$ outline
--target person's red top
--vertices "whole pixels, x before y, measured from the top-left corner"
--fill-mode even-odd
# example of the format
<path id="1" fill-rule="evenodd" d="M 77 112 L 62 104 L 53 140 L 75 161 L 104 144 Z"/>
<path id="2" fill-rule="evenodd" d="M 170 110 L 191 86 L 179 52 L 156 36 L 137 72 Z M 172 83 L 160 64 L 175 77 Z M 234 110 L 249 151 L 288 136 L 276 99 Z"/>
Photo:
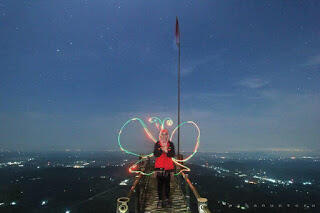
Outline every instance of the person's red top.
<path id="1" fill-rule="evenodd" d="M 170 170 L 174 169 L 174 164 L 172 160 L 172 156 L 173 158 L 175 154 L 174 147 L 173 143 L 169 141 L 167 144 L 168 148 L 168 152 L 166 153 L 161 150 L 160 142 L 158 141 L 155 145 L 154 150 L 154 154 L 156 158 L 155 163 L 155 168 L 162 168 L 165 170 Z"/>

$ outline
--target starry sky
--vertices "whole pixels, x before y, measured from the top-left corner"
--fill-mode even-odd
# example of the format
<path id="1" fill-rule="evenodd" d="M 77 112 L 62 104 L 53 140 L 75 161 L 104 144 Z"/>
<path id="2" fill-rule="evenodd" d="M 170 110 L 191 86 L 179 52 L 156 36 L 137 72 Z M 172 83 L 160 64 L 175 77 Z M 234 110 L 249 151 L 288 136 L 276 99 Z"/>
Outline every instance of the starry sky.
<path id="1" fill-rule="evenodd" d="M 118 149 L 117 134 L 123 123 L 134 116 L 145 120 L 151 116 L 165 117 L 170 116 L 177 125 L 177 67 L 178 49 L 175 43 L 175 18 L 179 18 L 181 41 L 181 121 L 193 120 L 201 127 L 201 142 L 199 151 L 223 152 L 228 151 L 285 150 L 320 150 L 320 5 L 319 1 L 284 1 L 279 0 L 263 1 L 208 0 L 198 1 L 164 0 L 160 1 L 124 0 L 41 0 L 0 0 L 0 150 L 114 150 Z M 139 123 L 131 123 L 123 137 L 123 143 L 126 147 L 142 152 L 152 149 L 152 142 L 146 138 Z M 194 144 L 196 131 L 190 126 L 183 126 L 181 130 L 181 151 L 192 151 Z"/>

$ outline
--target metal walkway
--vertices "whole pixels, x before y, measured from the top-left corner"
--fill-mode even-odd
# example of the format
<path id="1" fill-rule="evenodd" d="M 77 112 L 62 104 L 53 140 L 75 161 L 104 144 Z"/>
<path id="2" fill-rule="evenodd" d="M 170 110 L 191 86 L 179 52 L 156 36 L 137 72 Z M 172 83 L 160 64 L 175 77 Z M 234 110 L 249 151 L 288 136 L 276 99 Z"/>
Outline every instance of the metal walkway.
<path id="1" fill-rule="evenodd" d="M 157 181 L 155 177 L 151 176 L 149 176 L 148 186 L 147 188 L 145 206 L 145 213 L 169 213 L 167 212 L 174 213 L 183 213 L 190 212 L 188 209 L 185 198 L 180 188 L 180 186 L 177 182 L 176 178 L 172 177 L 171 179 L 170 190 L 170 197 L 172 201 L 172 208 L 157 208 L 157 203 L 159 199 L 158 197 L 157 188 Z"/>
<path id="2" fill-rule="evenodd" d="M 148 176 L 141 173 L 135 176 L 135 180 L 131 188 L 126 197 L 121 197 L 117 199 L 117 208 L 116 213 L 129 213 L 129 205 L 131 209 L 130 213 L 131 212 L 140 213 L 190 213 L 190 195 L 193 194 L 196 199 L 197 204 L 199 213 L 210 213 L 207 203 L 208 203 L 207 199 L 200 196 L 200 195 L 189 179 L 187 174 L 181 171 L 181 174 L 177 176 L 172 176 L 170 183 L 170 196 L 172 204 L 172 207 L 168 208 L 157 208 L 158 199 L 159 201 L 157 190 L 157 180 L 155 175 Z M 139 166 L 142 172 L 151 173 L 153 167 L 150 163 L 150 158 L 146 158 Z"/>

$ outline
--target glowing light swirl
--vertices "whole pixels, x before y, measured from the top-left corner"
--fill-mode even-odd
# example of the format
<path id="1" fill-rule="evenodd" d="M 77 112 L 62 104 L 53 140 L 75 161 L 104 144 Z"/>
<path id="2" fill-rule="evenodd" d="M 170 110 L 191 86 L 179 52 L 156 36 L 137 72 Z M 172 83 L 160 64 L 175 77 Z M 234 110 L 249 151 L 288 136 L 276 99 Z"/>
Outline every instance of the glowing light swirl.
<path id="1" fill-rule="evenodd" d="M 118 135 L 118 144 L 120 147 L 121 151 L 123 151 L 127 153 L 128 154 L 129 154 L 140 157 L 140 155 L 135 153 L 131 152 L 123 147 L 121 144 L 121 142 L 120 138 L 122 133 L 124 129 L 129 123 L 133 121 L 137 121 L 143 126 L 144 130 L 149 138 L 154 142 L 156 143 L 157 142 L 153 135 L 151 133 L 148 129 L 144 122 L 141 119 L 137 118 L 133 118 L 131 119 L 126 122 L 125 123 L 121 128 Z"/>
<path id="2" fill-rule="evenodd" d="M 200 130 L 196 123 L 195 123 L 192 121 L 187 121 L 185 122 L 184 122 L 178 125 L 173 131 L 170 138 L 170 141 L 172 141 L 172 139 L 176 131 L 177 130 L 182 126 L 185 124 L 191 124 L 196 127 L 197 131 L 198 131 L 198 135 L 196 140 L 196 144 L 192 154 L 190 154 L 187 158 L 180 160 L 178 160 L 176 159 L 177 162 L 185 162 L 189 160 L 196 154 L 199 147 L 200 141 Z"/>
<path id="3" fill-rule="evenodd" d="M 173 125 L 173 122 L 171 118 L 167 117 L 166 117 L 162 120 L 157 117 L 152 117 L 148 119 L 150 123 L 155 123 L 155 125 L 159 131 L 159 126 L 161 126 L 161 129 L 164 129 L 164 124 L 165 124 L 170 127 L 171 126 Z"/>
<path id="4" fill-rule="evenodd" d="M 140 155 L 130 151 L 124 148 L 121 144 L 121 135 L 124 129 L 130 122 L 134 121 L 138 121 L 142 126 L 148 137 L 155 143 L 158 141 L 155 138 L 148 129 L 146 125 L 141 119 L 137 118 L 133 118 L 125 122 L 125 123 L 121 128 L 118 135 L 118 142 L 120 149 L 128 154 L 135 155 L 133 156 L 141 157 L 141 159 L 136 162 L 131 166 L 129 168 L 129 172 L 131 173 L 135 173 L 145 175 L 151 175 L 155 173 L 154 171 L 149 173 L 144 173 L 143 171 L 139 170 L 133 170 L 138 167 L 136 166 L 140 163 L 147 158 L 153 156 L 153 152 L 147 155 Z M 178 125 L 173 131 L 171 135 L 170 140 L 171 142 L 175 133 L 179 128 L 185 124 L 191 124 L 197 128 L 198 134 L 195 147 L 193 153 L 186 158 L 181 160 L 175 158 L 171 158 L 174 163 L 182 168 L 179 172 L 174 174 L 175 175 L 179 175 L 181 172 L 186 171 L 192 171 L 188 167 L 182 164 L 182 163 L 187 161 L 191 159 L 196 153 L 198 149 L 200 142 L 200 130 L 198 126 L 192 121 L 187 121 Z M 173 122 L 171 118 L 167 117 L 162 120 L 157 117 L 152 117 L 147 120 L 151 123 L 154 123 L 157 129 L 159 130 L 159 126 L 161 126 L 161 129 L 164 129 L 164 125 L 171 126 L 173 125 Z"/>
<path id="5" fill-rule="evenodd" d="M 137 118 L 131 118 L 133 119 L 129 119 L 121 128 L 118 135 L 118 144 L 121 150 L 122 151 L 126 152 L 128 154 L 135 155 L 133 156 L 141 157 L 141 159 L 135 163 L 129 168 L 129 172 L 132 173 L 140 173 L 144 175 L 151 175 L 155 172 L 147 173 L 145 173 L 141 171 L 137 170 L 134 170 L 141 161 L 149 157 L 153 157 L 153 153 L 151 153 L 147 155 L 140 155 L 136 153 L 130 151 L 124 148 L 121 143 L 121 135 L 123 131 L 128 124 L 133 121 L 138 121 L 142 126 L 147 135 L 152 141 L 156 143 L 157 141 L 148 129 L 146 125 L 141 119 Z M 149 122 L 152 123 L 158 120 L 161 121 L 159 118 L 154 117 L 149 119 Z"/>

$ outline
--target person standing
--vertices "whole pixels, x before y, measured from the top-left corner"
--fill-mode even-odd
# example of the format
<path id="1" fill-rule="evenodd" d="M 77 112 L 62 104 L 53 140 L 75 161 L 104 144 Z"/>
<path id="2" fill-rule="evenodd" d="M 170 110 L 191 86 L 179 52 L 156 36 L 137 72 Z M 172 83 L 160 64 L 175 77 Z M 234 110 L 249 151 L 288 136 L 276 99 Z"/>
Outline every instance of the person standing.
<path id="1" fill-rule="evenodd" d="M 170 140 L 169 142 L 169 133 L 167 129 L 162 129 L 159 134 L 159 141 L 157 141 L 154 147 L 154 156 L 156 157 L 155 164 L 155 169 L 157 177 L 157 181 L 159 201 L 158 202 L 157 207 L 171 207 L 170 192 L 170 180 L 171 174 L 174 170 L 174 164 L 171 158 L 175 156 L 175 152 L 174 145 Z"/>

